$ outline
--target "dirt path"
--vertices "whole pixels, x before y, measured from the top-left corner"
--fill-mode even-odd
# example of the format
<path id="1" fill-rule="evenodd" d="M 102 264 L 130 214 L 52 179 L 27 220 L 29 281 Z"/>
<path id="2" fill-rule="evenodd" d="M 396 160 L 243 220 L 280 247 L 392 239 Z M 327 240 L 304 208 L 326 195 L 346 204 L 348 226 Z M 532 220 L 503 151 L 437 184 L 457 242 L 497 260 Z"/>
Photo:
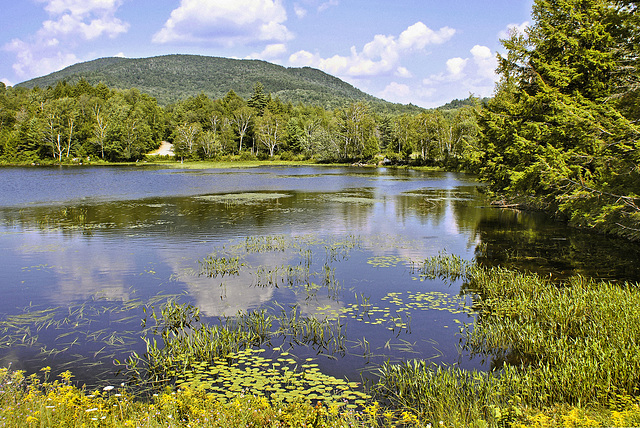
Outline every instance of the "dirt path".
<path id="1" fill-rule="evenodd" d="M 173 148 L 173 144 L 170 143 L 165 141 L 162 141 L 160 147 L 156 150 L 148 154 L 151 155 L 160 155 L 164 156 L 168 155 L 170 156 L 174 156 Z"/>

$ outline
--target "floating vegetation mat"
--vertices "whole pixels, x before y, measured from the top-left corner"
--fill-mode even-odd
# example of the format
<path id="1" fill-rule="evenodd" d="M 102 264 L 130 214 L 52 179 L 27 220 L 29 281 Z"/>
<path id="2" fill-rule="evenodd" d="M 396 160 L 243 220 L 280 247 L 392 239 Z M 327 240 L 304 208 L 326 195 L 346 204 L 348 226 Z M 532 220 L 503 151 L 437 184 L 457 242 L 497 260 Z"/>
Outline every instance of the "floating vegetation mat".
<path id="1" fill-rule="evenodd" d="M 334 196 L 326 198 L 327 201 L 334 202 L 349 204 L 374 204 L 378 202 L 382 202 L 382 200 L 375 199 L 362 197 L 352 196 Z"/>
<path id="2" fill-rule="evenodd" d="M 410 258 L 406 257 L 402 257 L 393 255 L 387 256 L 375 256 L 368 259 L 367 263 L 375 267 L 382 268 L 394 268 L 401 264 L 411 264 L 412 262 Z"/>
<path id="3" fill-rule="evenodd" d="M 321 402 L 327 405 L 332 404 L 344 405 L 348 408 L 356 408 L 364 404 L 371 397 L 367 394 L 357 390 L 359 383 L 351 382 L 321 373 L 313 358 L 308 358 L 301 361 L 288 352 L 282 352 L 275 358 L 262 357 L 266 349 L 246 349 L 215 360 L 211 363 L 198 363 L 193 368 L 178 375 L 176 384 L 181 387 L 189 387 L 204 391 L 219 399 L 230 399 L 241 393 L 265 397 L 275 402 L 289 402 L 304 401 Z M 273 350 L 279 351 L 280 347 Z"/>
<path id="4" fill-rule="evenodd" d="M 218 202 L 228 204 L 259 204 L 265 202 L 274 201 L 279 199 L 291 197 L 289 194 L 277 193 L 237 193 L 233 194 L 229 194 L 197 196 L 195 199 L 203 200 L 213 202 Z"/>

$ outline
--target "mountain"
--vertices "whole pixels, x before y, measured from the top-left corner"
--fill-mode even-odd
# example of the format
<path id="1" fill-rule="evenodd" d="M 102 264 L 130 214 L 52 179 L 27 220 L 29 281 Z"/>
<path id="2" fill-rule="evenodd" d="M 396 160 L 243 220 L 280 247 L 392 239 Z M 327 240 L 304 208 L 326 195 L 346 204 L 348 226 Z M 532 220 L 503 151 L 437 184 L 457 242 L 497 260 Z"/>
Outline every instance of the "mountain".
<path id="1" fill-rule="evenodd" d="M 214 99 L 220 98 L 232 90 L 245 99 L 251 96 L 256 81 L 262 83 L 265 91 L 285 102 L 319 105 L 325 108 L 334 108 L 353 101 L 365 101 L 371 103 L 377 111 L 400 111 L 415 112 L 421 109 L 413 105 L 406 106 L 390 103 L 367 94 L 340 79 L 313 68 L 289 68 L 258 60 L 243 60 L 192 55 L 168 55 L 148 58 L 132 59 L 115 57 L 99 59 L 73 65 L 57 72 L 21 83 L 16 86 L 29 88 L 55 86 L 57 82 L 65 80 L 69 83 L 74 83 L 83 78 L 93 85 L 101 82 L 111 88 L 123 89 L 136 88 L 155 97 L 161 105 L 165 105 L 202 93 Z"/>

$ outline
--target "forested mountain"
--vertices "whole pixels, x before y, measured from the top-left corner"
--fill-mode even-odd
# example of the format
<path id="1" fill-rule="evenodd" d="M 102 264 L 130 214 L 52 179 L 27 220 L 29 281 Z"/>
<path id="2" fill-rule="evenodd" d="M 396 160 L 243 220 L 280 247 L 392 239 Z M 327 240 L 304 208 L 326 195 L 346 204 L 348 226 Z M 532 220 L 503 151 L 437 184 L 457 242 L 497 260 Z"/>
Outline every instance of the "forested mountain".
<path id="1" fill-rule="evenodd" d="M 18 84 L 19 87 L 33 88 L 37 86 L 44 89 L 65 80 L 72 85 L 82 79 L 93 85 L 101 82 L 111 88 L 122 89 L 135 88 L 156 98 L 160 105 L 166 105 L 203 93 L 213 99 L 221 98 L 231 90 L 246 99 L 252 94 L 255 83 L 260 82 L 264 87 L 265 92 L 285 102 L 310 104 L 329 109 L 340 107 L 354 101 L 366 101 L 373 105 L 377 111 L 420 111 L 418 107 L 392 104 L 367 94 L 339 79 L 314 68 L 289 68 L 258 60 L 243 60 L 191 55 L 168 55 L 156 57 L 136 59 L 118 58 L 105 58 L 77 64 L 54 73 Z"/>

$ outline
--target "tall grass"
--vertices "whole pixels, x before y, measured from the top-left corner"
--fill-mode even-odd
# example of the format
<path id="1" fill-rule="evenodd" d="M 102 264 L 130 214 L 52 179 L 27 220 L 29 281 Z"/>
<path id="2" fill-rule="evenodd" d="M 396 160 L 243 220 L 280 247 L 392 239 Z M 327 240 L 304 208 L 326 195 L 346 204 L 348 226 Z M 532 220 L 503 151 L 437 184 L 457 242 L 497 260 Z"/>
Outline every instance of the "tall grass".
<path id="1" fill-rule="evenodd" d="M 509 365 L 519 368 L 531 388 L 527 401 L 537 406 L 560 402 L 579 404 L 603 402 L 617 394 L 637 395 L 640 387 L 640 294 L 637 285 L 624 285 L 598 282 L 578 276 L 558 285 L 546 278 L 497 268 L 475 270 L 468 285 L 478 293 L 477 305 L 481 315 L 474 327 L 467 326 L 464 339 L 465 347 L 473 353 L 491 356 L 496 366 Z"/>
<path id="2" fill-rule="evenodd" d="M 509 426 L 522 418 L 523 409 L 569 406 L 602 408 L 620 400 L 637 403 L 640 399 L 640 291 L 637 285 L 600 282 L 577 276 L 559 284 L 545 277 L 498 268 L 466 267 L 461 272 L 458 260 L 435 258 L 424 263 L 434 275 L 463 272 L 466 279 L 465 289 L 473 295 L 478 316 L 473 325 L 466 324 L 461 331 L 461 347 L 472 355 L 478 355 L 491 362 L 491 370 L 485 373 L 463 370 L 454 366 L 436 366 L 423 361 L 413 361 L 394 365 L 385 363 L 380 370 L 380 379 L 375 388 L 377 395 L 394 407 L 416 410 L 423 421 L 436 422 L 441 420 L 455 426 Z M 578 426 L 569 421 L 566 426 Z"/>

